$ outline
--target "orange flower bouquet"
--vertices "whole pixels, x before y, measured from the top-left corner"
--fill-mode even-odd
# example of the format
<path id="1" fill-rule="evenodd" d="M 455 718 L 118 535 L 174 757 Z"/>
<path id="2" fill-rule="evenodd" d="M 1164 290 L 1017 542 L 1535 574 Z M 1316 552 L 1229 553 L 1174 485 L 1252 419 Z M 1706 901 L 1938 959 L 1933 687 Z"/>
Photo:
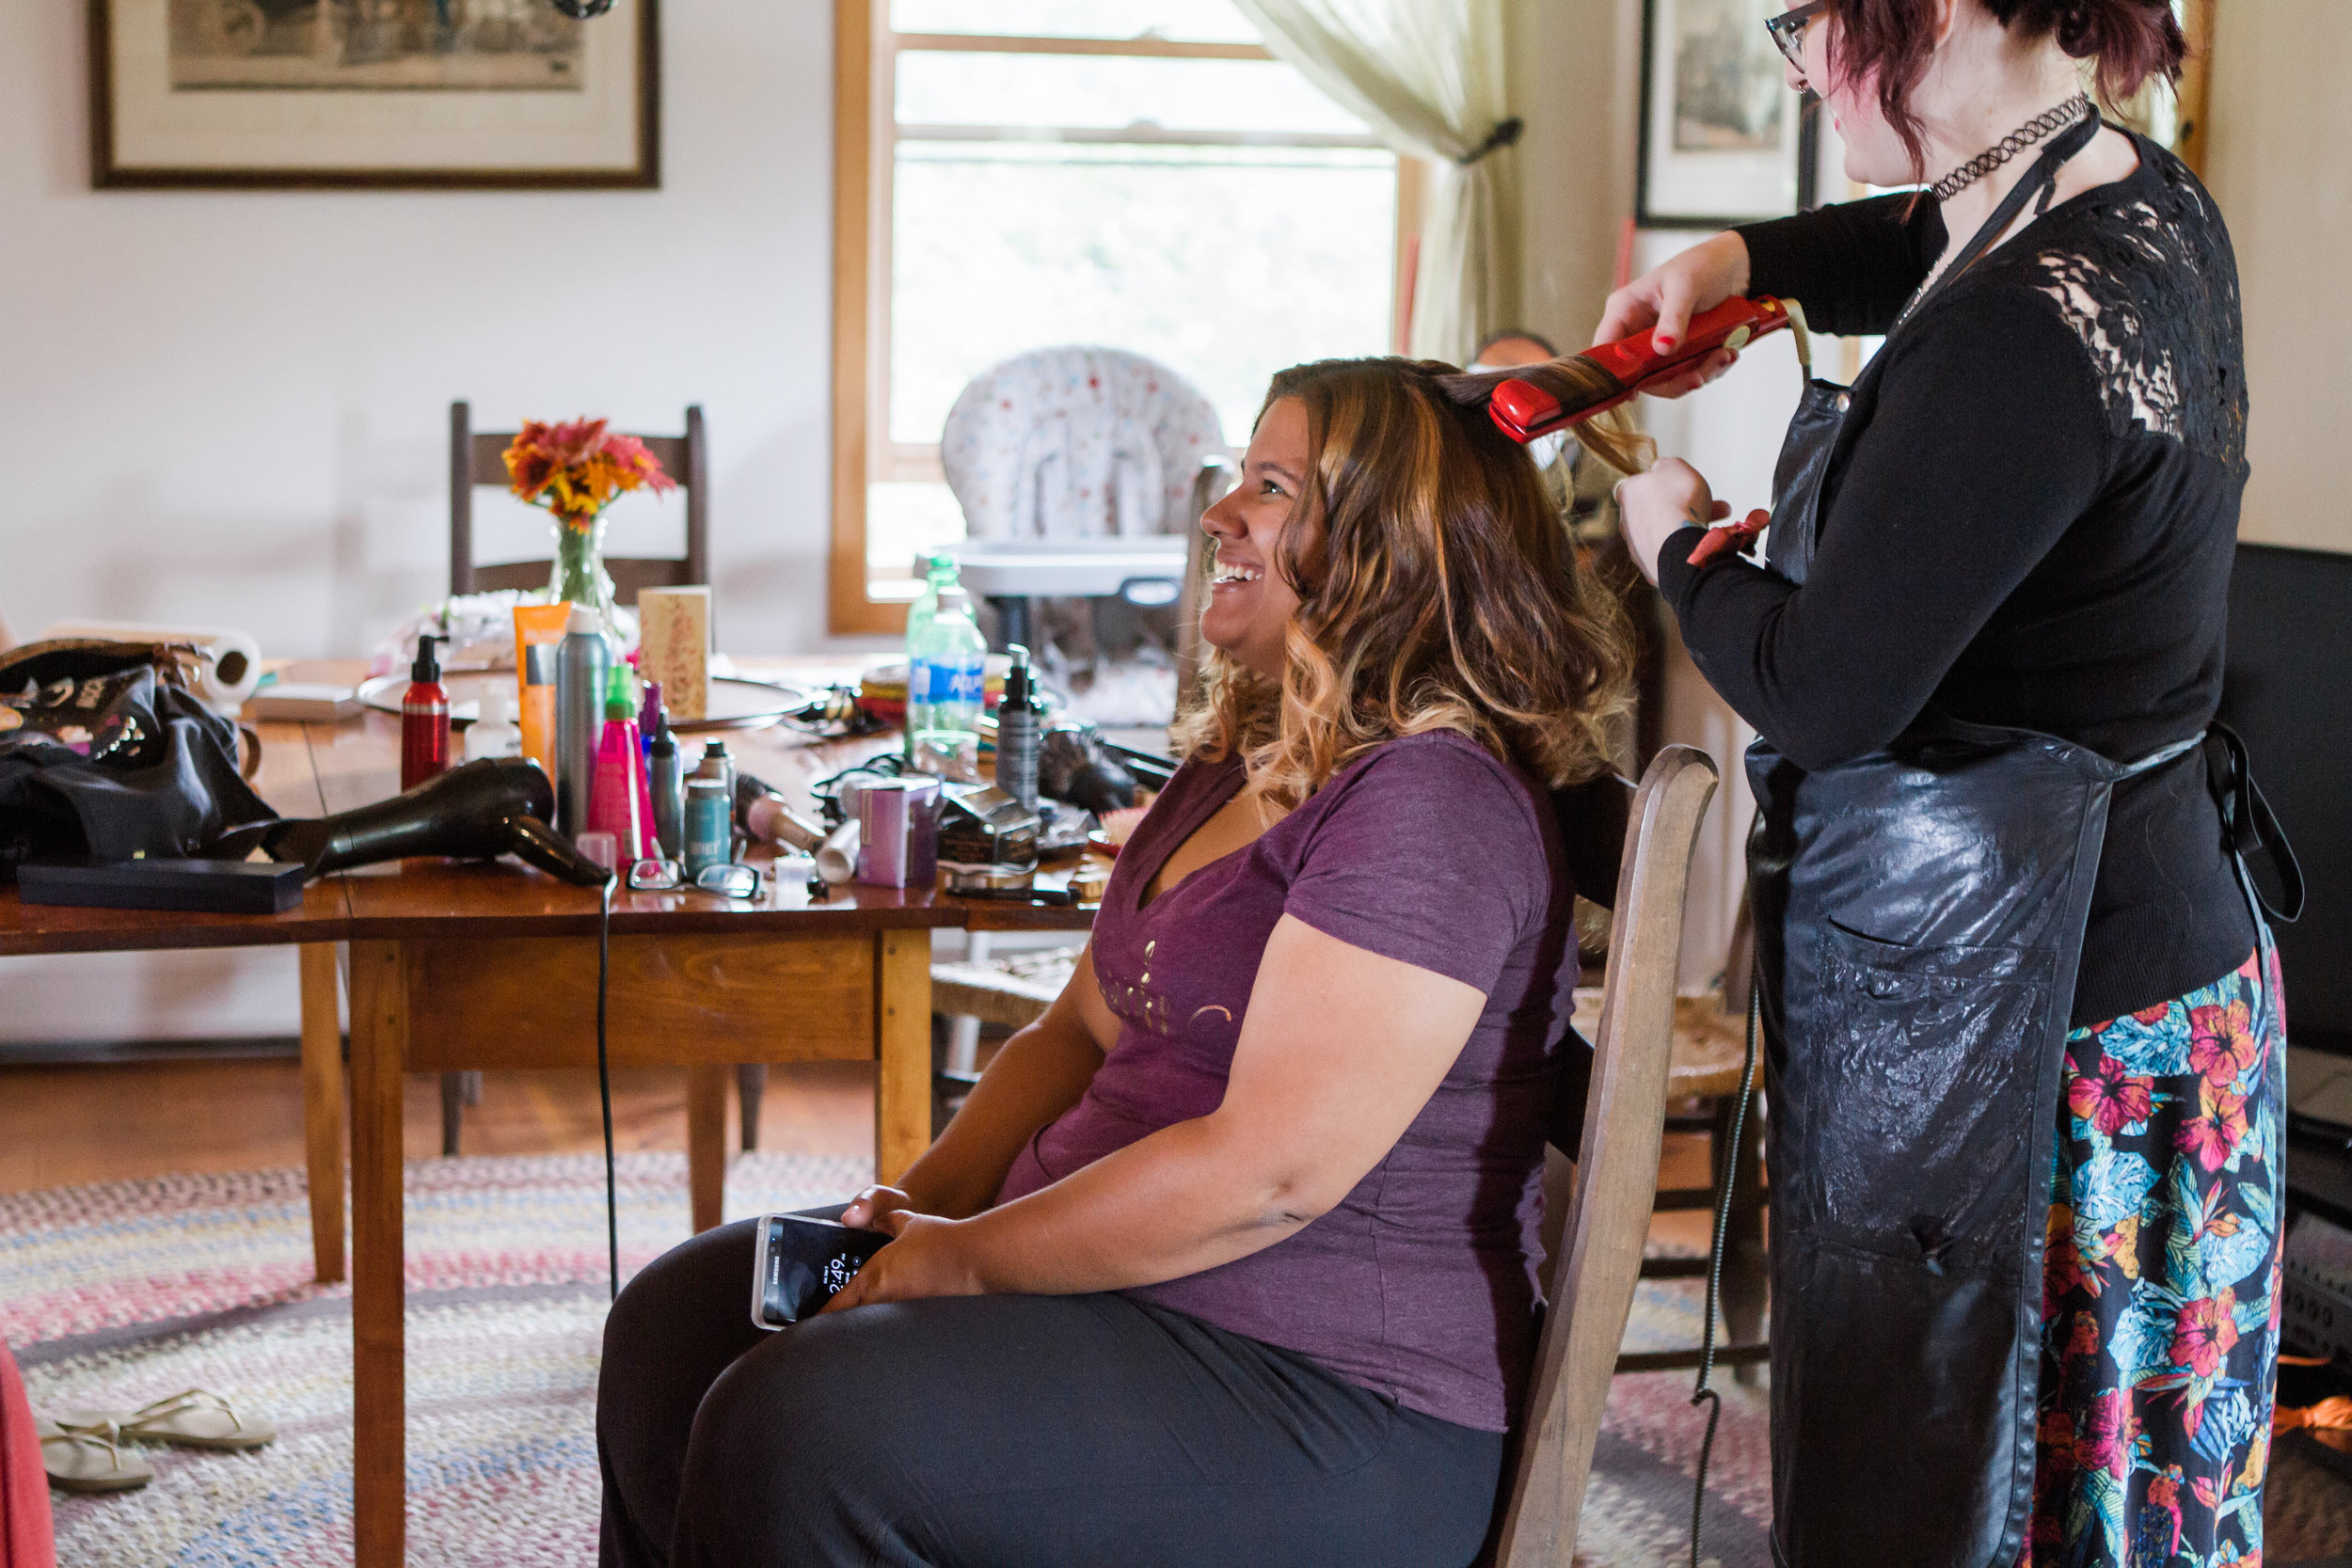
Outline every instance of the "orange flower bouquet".
<path id="1" fill-rule="evenodd" d="M 635 437 L 608 431 L 606 420 L 580 420 L 553 424 L 527 420 L 503 455 L 513 493 L 527 502 L 543 507 L 554 516 L 556 540 L 551 596 L 597 609 L 609 627 L 612 623 L 613 587 L 603 566 L 604 510 L 620 495 L 644 487 L 658 494 L 675 487 L 657 458 Z"/>

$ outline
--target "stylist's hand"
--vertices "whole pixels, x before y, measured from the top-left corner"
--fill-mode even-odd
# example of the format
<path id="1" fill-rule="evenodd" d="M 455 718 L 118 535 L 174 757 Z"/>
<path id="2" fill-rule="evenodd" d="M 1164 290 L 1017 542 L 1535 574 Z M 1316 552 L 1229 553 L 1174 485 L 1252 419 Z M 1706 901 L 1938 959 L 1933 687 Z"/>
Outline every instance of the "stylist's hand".
<path id="1" fill-rule="evenodd" d="M 1635 563 L 1653 585 L 1659 580 L 1658 562 L 1661 547 L 1671 535 L 1684 527 L 1705 527 L 1729 515 L 1729 504 L 1713 499 L 1708 483 L 1695 468 L 1679 458 L 1665 458 L 1646 472 L 1625 479 L 1616 488 L 1620 530 Z"/>
<path id="2" fill-rule="evenodd" d="M 1679 254 L 1610 295 L 1594 343 L 1612 342 L 1652 328 L 1658 351 L 1669 352 L 1687 333 L 1691 317 L 1747 290 L 1751 262 L 1744 241 L 1735 232 L 1725 230 Z M 1722 375 L 1737 359 L 1733 350 L 1718 350 L 1673 379 L 1643 388 L 1646 394 L 1662 397 L 1679 397 Z"/>
<path id="3" fill-rule="evenodd" d="M 895 1239 L 879 1252 L 827 1304 L 819 1315 L 876 1303 L 985 1293 L 977 1272 L 967 1256 L 966 1223 L 898 1209 L 886 1212 L 871 1227 L 891 1233 Z"/>

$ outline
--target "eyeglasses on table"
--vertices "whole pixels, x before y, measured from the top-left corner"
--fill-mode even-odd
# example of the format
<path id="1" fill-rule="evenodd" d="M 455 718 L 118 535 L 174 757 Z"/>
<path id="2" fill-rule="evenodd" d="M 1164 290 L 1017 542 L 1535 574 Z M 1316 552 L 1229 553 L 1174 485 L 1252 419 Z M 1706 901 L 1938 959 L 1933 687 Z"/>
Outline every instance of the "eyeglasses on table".
<path id="1" fill-rule="evenodd" d="M 750 899 L 758 897 L 764 877 L 757 866 L 739 862 L 708 864 L 689 882 L 679 862 L 648 856 L 634 863 L 628 872 L 628 884 L 633 891 L 671 891 L 690 886 L 697 890 L 718 894 L 730 898 Z"/>

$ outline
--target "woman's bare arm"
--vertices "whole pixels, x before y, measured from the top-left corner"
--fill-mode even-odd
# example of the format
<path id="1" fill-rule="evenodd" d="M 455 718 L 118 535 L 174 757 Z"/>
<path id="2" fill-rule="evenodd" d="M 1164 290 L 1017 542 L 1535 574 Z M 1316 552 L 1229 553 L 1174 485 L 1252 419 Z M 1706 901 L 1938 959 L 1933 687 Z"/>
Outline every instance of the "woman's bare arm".
<path id="1" fill-rule="evenodd" d="M 1350 945 L 1286 914 L 1266 942 L 1221 1105 L 1211 1115 L 1168 1126 L 1025 1198 L 963 1219 L 899 1212 L 882 1219 L 900 1240 L 878 1255 L 828 1308 L 944 1294 L 1001 1292 L 1073 1293 L 1149 1284 L 1190 1275 L 1256 1252 L 1293 1234 L 1339 1203 L 1388 1152 L 1423 1107 L 1465 1046 L 1486 1002 L 1482 993 L 1466 983 Z"/>
<path id="2" fill-rule="evenodd" d="M 1117 1021 L 1103 1000 L 1091 968 L 1089 949 L 1082 953 L 1072 978 L 1042 1018 L 1014 1034 L 999 1051 L 945 1132 L 902 1177 L 897 1189 L 880 1189 L 862 1196 L 844 1216 L 845 1224 L 872 1226 L 877 1212 L 908 1206 L 921 1212 L 959 1218 L 977 1213 L 991 1205 L 1012 1162 L 1035 1133 L 1078 1101 L 1117 1036 Z"/>

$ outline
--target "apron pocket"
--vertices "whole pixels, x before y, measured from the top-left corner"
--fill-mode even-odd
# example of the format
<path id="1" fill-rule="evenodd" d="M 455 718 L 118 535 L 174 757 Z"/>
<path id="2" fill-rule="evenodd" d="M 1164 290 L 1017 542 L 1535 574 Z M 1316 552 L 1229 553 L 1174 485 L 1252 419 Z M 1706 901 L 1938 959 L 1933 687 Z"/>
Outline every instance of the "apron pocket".
<path id="1" fill-rule="evenodd" d="M 2050 954 L 2027 948 L 1962 945 L 1904 946 L 1875 940 L 1826 922 L 1820 937 L 1820 1061 L 1805 1075 L 1815 1088 L 1808 1120 L 1817 1131 L 1810 1179 L 1825 1236 L 1869 1252 L 1920 1262 L 1931 1273 L 2017 1275 L 2023 1195 L 2042 1189 L 2026 1168 L 2048 1004 Z"/>

